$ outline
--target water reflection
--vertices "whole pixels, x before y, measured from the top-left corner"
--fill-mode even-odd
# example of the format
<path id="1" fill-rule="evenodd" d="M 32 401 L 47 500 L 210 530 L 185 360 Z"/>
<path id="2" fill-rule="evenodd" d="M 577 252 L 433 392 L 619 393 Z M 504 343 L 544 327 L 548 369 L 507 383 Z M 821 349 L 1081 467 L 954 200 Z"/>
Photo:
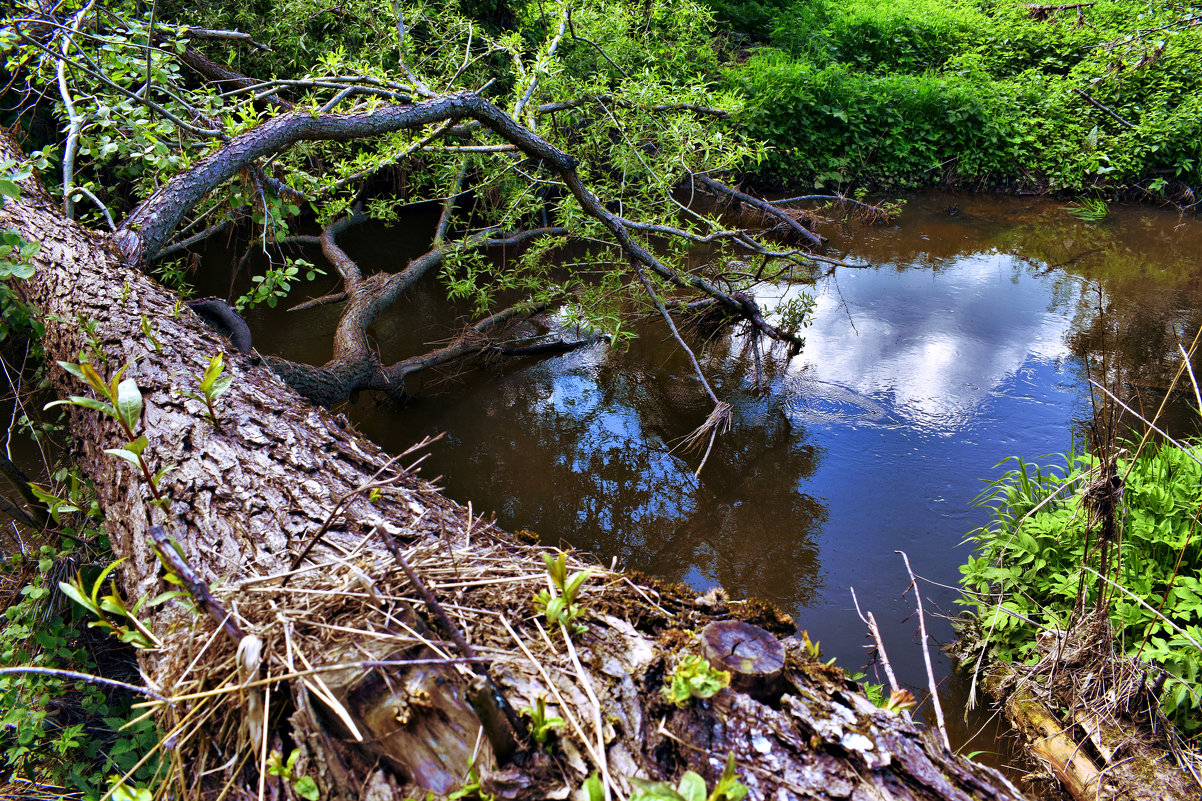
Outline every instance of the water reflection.
<path id="1" fill-rule="evenodd" d="M 791 604 L 808 602 L 819 583 L 816 548 L 808 535 L 825 521 L 825 507 L 797 486 L 814 472 L 820 457 L 813 444 L 799 442 L 775 398 L 742 393 L 735 398 L 735 434 L 718 439 L 700 481 L 692 475 L 700 455 L 673 449 L 710 411 L 682 358 L 670 345 L 657 342 L 654 329 L 645 332 L 644 345 L 624 355 L 598 349 L 545 362 L 436 402 L 420 402 L 405 411 L 406 420 L 421 429 L 449 428 L 449 442 L 439 449 L 445 484 L 453 496 L 473 499 L 478 508 L 495 509 L 506 525 L 535 528 L 548 541 L 564 540 L 641 570 L 700 586 L 756 587 Z M 714 384 L 739 386 L 746 366 L 733 360 L 717 370 Z M 389 431 L 364 420 L 365 434 L 386 438 Z"/>
<path id="2" fill-rule="evenodd" d="M 1028 361 L 1059 363 L 1070 354 L 1065 339 L 1071 323 L 1057 302 L 1050 305 L 1049 281 L 1032 280 L 1023 261 L 1007 254 L 983 254 L 951 259 L 935 267 L 912 263 L 871 270 L 851 271 L 827 279 L 818 286 L 812 327 L 807 331 L 807 347 L 796 361 L 802 370 L 821 376 L 822 380 L 878 401 L 893 421 L 946 437 L 956 437 L 974 424 L 984 403 Z"/>

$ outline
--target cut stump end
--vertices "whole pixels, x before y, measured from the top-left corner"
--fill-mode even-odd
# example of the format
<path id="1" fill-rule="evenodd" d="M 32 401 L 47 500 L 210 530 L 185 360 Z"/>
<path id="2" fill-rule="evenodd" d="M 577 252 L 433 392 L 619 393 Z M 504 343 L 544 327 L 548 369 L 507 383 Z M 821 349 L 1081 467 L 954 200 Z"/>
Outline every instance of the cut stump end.
<path id="1" fill-rule="evenodd" d="M 702 654 L 714 668 L 729 671 L 731 675 L 731 688 L 765 702 L 775 702 L 783 690 L 784 647 L 771 633 L 757 626 L 742 621 L 719 621 L 707 625 L 702 631 L 700 637 Z"/>

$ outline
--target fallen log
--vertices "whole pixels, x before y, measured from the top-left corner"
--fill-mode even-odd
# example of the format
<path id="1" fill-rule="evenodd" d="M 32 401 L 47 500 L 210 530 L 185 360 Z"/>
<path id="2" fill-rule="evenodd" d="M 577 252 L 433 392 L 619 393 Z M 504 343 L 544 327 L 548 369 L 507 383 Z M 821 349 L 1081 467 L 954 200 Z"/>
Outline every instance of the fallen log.
<path id="1" fill-rule="evenodd" d="M 1186 767 L 1188 758 L 1172 739 L 1172 728 L 1159 709 L 1155 691 L 1150 688 L 1147 666 L 1115 655 L 1108 621 L 1103 613 L 1079 620 L 1069 632 L 1042 633 L 1038 644 L 1043 658 L 1033 666 L 992 665 L 984 689 L 1003 705 L 1008 720 L 1025 736 L 1034 752 L 1075 801 L 1131 800 L 1184 801 L 1202 796 L 1202 786 Z"/>
<path id="2" fill-rule="evenodd" d="M 305 777 L 326 799 L 384 799 L 468 790 L 501 798 L 565 798 L 596 773 L 608 799 L 632 795 L 631 777 L 675 781 L 688 769 L 715 783 L 732 754 L 739 778 L 754 798 L 1016 799 L 1022 795 L 999 774 L 955 755 L 898 715 L 873 706 L 840 671 L 814 662 L 796 640 L 784 640 L 783 696 L 770 704 L 729 689 L 679 708 L 661 693 L 682 655 L 700 650 L 691 632 L 731 616 L 730 608 L 696 604 L 685 594 L 594 567 L 565 621 L 563 603 L 553 625 L 534 601 L 538 590 L 565 597 L 542 561 L 543 551 L 477 518 L 355 431 L 344 418 L 305 402 L 252 354 L 239 354 L 164 288 L 124 261 L 112 239 L 66 220 L 35 180 L 28 180 L 22 197 L 0 208 L 0 225 L 42 245 L 25 293 L 46 324 L 47 357 L 75 363 L 86 352 L 106 380 L 125 364 L 143 399 L 132 427 L 147 440 L 142 454 L 153 470 L 174 466 L 157 484 L 161 505 L 130 464 L 105 452 L 128 444 L 115 420 L 76 406 L 67 412 L 76 464 L 93 479 L 129 599 L 161 592 L 163 569 L 148 532 L 158 525 L 192 578 L 209 584 L 208 610 L 223 609 L 229 620 L 217 621 L 179 600 L 150 610 L 145 621 L 164 645 L 138 654 L 146 682 L 167 701 L 155 701 L 175 798 L 294 796 L 290 783 Z M 212 356 L 221 353 L 232 383 L 210 420 L 193 394 Z M 84 387 L 64 371 L 49 367 L 58 394 L 80 394 Z M 288 780 L 268 773 L 272 753 L 284 758 L 300 752 Z M 20 157 L 13 144 L 0 135 L 0 157 Z M 573 555 L 567 567 L 586 567 Z"/>

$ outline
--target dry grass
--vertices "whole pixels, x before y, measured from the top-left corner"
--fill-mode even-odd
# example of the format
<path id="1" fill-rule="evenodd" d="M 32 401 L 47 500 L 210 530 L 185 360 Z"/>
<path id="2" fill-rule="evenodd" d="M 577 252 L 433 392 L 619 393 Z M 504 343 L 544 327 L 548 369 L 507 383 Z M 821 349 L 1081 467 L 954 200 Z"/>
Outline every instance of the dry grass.
<path id="1" fill-rule="evenodd" d="M 169 697 L 169 703 L 147 702 L 141 705 L 158 716 L 171 774 L 159 792 L 181 799 L 235 798 L 261 783 L 269 753 L 286 749 L 278 737 L 287 715 L 296 729 L 298 695 L 327 721 L 338 720 L 350 740 L 364 737 L 336 689 L 374 672 L 390 681 L 416 662 L 438 662 L 467 681 L 480 661 L 503 667 L 507 697 L 517 705 L 545 691 L 551 704 L 570 724 L 561 736 L 572 740 L 591 769 L 607 775 L 603 748 L 596 747 L 607 731 L 593 688 L 585 680 L 575 648 L 562 632 L 548 632 L 531 604 L 534 593 L 550 585 L 542 556 L 546 549 L 501 537 L 489 524 L 476 524 L 455 535 L 410 546 L 402 554 L 469 643 L 478 661 L 465 660 L 390 553 L 371 550 L 367 539 L 353 552 L 334 558 L 327 549 L 319 562 L 285 573 L 248 579 L 213 592 L 246 636 L 239 647 L 207 617 L 194 617 L 163 638 L 166 658 L 147 684 Z M 634 592 L 656 607 L 655 592 L 636 586 L 622 576 L 592 565 L 594 572 L 580 596 L 588 609 L 620 612 Z M 586 567 L 577 556 L 569 555 L 569 571 Z M 302 758 L 297 772 L 314 771 Z"/>

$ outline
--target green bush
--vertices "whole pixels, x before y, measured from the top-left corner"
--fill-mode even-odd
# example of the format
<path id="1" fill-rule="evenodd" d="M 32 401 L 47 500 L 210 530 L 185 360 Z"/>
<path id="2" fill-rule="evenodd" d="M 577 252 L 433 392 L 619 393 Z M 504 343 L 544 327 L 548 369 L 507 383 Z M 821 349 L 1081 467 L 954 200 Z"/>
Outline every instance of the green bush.
<path id="1" fill-rule="evenodd" d="M 1202 114 L 1202 30 L 1185 24 L 1189 14 L 1173 5 L 1114 0 L 1083 9 L 1083 25 L 1071 10 L 1047 20 L 1032 19 L 1023 6 L 995 1 L 951 2 L 936 0 L 799 0 L 779 5 L 711 0 L 718 19 L 762 44 L 749 59 L 727 71 L 728 84 L 746 97 L 745 124 L 769 147 L 767 157 L 747 167 L 759 180 L 795 184 L 877 185 L 895 188 L 948 181 L 961 184 L 1030 185 L 1039 189 L 1116 191 L 1135 186 L 1154 191 L 1175 178 L 1189 184 L 1202 181 Z"/>
<path id="2" fill-rule="evenodd" d="M 957 75 L 907 74 L 867 75 L 839 63 L 820 68 L 792 60 L 775 50 L 756 55 L 738 74 L 741 89 L 750 99 L 742 121 L 751 136 L 778 143 L 797 142 L 799 146 L 774 148 L 765 159 L 761 174 L 781 183 L 806 182 L 819 187 L 852 184 L 884 184 L 902 186 L 939 180 L 949 168 L 968 180 L 1012 173 L 1018 154 L 1015 121 L 1008 116 L 1001 97 L 991 89 Z"/>
<path id="3" fill-rule="evenodd" d="M 1089 528 L 1080 490 L 1097 475 L 1098 459 L 1088 455 L 1068 455 L 1066 469 L 1047 471 L 1016 458 L 1017 467 L 992 484 L 982 501 L 993 508 L 993 522 L 969 535 L 978 550 L 961 569 L 965 599 L 994 656 L 1004 661 L 1032 662 L 1037 659 L 1035 636 L 1039 627 L 1066 629 L 1082 591 L 1085 609 L 1097 603 L 1098 578 L 1082 568 L 1083 563 L 1098 570 L 1096 533 L 1090 538 L 1091 550 L 1087 560 L 1084 553 Z M 1107 575 L 1197 640 L 1202 642 L 1202 537 L 1195 518 L 1202 502 L 1202 444 L 1179 447 L 1167 443 L 1147 447 L 1137 460 L 1119 460 L 1118 475 L 1127 477 L 1119 523 L 1121 534 L 1121 567 L 1117 577 L 1111 568 Z M 1192 734 L 1202 731 L 1202 698 L 1198 683 L 1202 654 L 1184 635 L 1122 591 L 1110 589 L 1109 609 L 1118 652 L 1160 665 L 1169 675 L 1161 700 L 1164 711 L 1183 731 Z"/>

